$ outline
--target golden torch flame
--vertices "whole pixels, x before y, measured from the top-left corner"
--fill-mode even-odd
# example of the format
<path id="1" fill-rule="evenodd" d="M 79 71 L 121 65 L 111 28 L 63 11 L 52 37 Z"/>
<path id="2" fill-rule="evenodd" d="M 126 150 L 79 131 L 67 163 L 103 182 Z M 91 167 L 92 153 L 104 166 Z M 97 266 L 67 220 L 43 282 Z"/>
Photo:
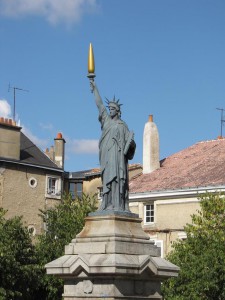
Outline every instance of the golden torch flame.
<path id="1" fill-rule="evenodd" d="M 88 62 L 88 73 L 94 74 L 95 70 L 95 67 L 94 56 L 92 44 L 90 43 L 89 49 Z"/>

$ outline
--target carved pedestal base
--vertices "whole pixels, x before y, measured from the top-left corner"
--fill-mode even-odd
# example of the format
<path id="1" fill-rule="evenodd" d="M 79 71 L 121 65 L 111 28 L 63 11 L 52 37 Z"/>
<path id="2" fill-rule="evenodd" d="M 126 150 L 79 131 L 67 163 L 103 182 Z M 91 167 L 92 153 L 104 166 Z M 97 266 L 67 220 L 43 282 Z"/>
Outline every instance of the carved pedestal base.
<path id="1" fill-rule="evenodd" d="M 51 262 L 46 265 L 47 274 L 53 274 L 64 279 L 64 300 L 105 299 L 111 300 L 112 299 L 162 299 L 160 292 L 161 280 L 178 275 L 179 268 L 159 256 L 159 249 L 150 240 L 141 227 L 141 219 L 137 218 L 117 215 L 107 215 L 105 216 L 99 216 L 87 217 L 84 228 L 69 245 L 65 246 L 65 255 Z"/>

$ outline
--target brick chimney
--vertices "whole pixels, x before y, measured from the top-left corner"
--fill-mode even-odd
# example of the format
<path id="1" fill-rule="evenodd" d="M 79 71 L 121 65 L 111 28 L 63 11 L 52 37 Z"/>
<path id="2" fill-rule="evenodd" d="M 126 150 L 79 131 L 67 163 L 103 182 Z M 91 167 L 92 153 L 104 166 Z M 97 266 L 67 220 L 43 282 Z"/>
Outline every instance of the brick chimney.
<path id="1" fill-rule="evenodd" d="M 159 137 L 158 130 L 156 125 L 153 121 L 153 115 L 150 115 L 147 123 L 145 124 L 143 138 L 143 174 L 146 174 L 151 172 L 159 168 L 160 167 L 159 158 Z"/>
<path id="2" fill-rule="evenodd" d="M 1 117 L 0 120 L 0 157 L 5 158 L 19 160 L 20 158 L 20 135 L 21 127 L 17 126 L 16 127 L 16 122 L 11 119 Z"/>
<path id="3" fill-rule="evenodd" d="M 55 159 L 54 146 L 51 146 L 49 150 L 49 148 L 46 148 L 45 153 L 54 163 L 55 161 Z"/>
<path id="4" fill-rule="evenodd" d="M 58 133 L 56 138 L 54 139 L 55 143 L 54 148 L 54 159 L 57 166 L 64 169 L 65 150 L 65 143 L 66 143 L 63 137 L 62 138 L 62 133 Z"/>

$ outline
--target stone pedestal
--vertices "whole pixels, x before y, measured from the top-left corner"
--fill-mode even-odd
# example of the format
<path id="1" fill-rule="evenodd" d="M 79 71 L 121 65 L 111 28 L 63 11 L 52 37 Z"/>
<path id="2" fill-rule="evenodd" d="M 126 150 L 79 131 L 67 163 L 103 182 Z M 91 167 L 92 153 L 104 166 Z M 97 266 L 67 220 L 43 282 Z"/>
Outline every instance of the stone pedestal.
<path id="1" fill-rule="evenodd" d="M 119 215 L 100 215 L 86 217 L 85 225 L 83 229 L 70 244 L 65 247 L 65 255 L 51 262 L 46 265 L 47 274 L 53 274 L 60 277 L 64 280 L 64 300 L 105 299 L 111 300 L 116 299 L 162 299 L 160 292 L 161 281 L 170 277 L 178 275 L 179 268 L 159 256 L 159 250 L 144 232 L 141 226 L 141 219 L 134 217 Z"/>

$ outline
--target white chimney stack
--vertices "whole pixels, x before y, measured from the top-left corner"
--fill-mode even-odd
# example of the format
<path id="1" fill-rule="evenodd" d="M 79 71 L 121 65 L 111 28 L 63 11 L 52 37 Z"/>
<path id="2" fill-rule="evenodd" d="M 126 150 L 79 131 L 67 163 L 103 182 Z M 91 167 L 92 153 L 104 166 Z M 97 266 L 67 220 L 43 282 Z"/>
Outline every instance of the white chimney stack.
<path id="1" fill-rule="evenodd" d="M 143 174 L 146 174 L 151 172 L 159 168 L 160 167 L 159 158 L 159 137 L 158 130 L 156 125 L 153 121 L 153 115 L 150 115 L 149 118 L 148 122 L 145 124 L 143 138 Z"/>

